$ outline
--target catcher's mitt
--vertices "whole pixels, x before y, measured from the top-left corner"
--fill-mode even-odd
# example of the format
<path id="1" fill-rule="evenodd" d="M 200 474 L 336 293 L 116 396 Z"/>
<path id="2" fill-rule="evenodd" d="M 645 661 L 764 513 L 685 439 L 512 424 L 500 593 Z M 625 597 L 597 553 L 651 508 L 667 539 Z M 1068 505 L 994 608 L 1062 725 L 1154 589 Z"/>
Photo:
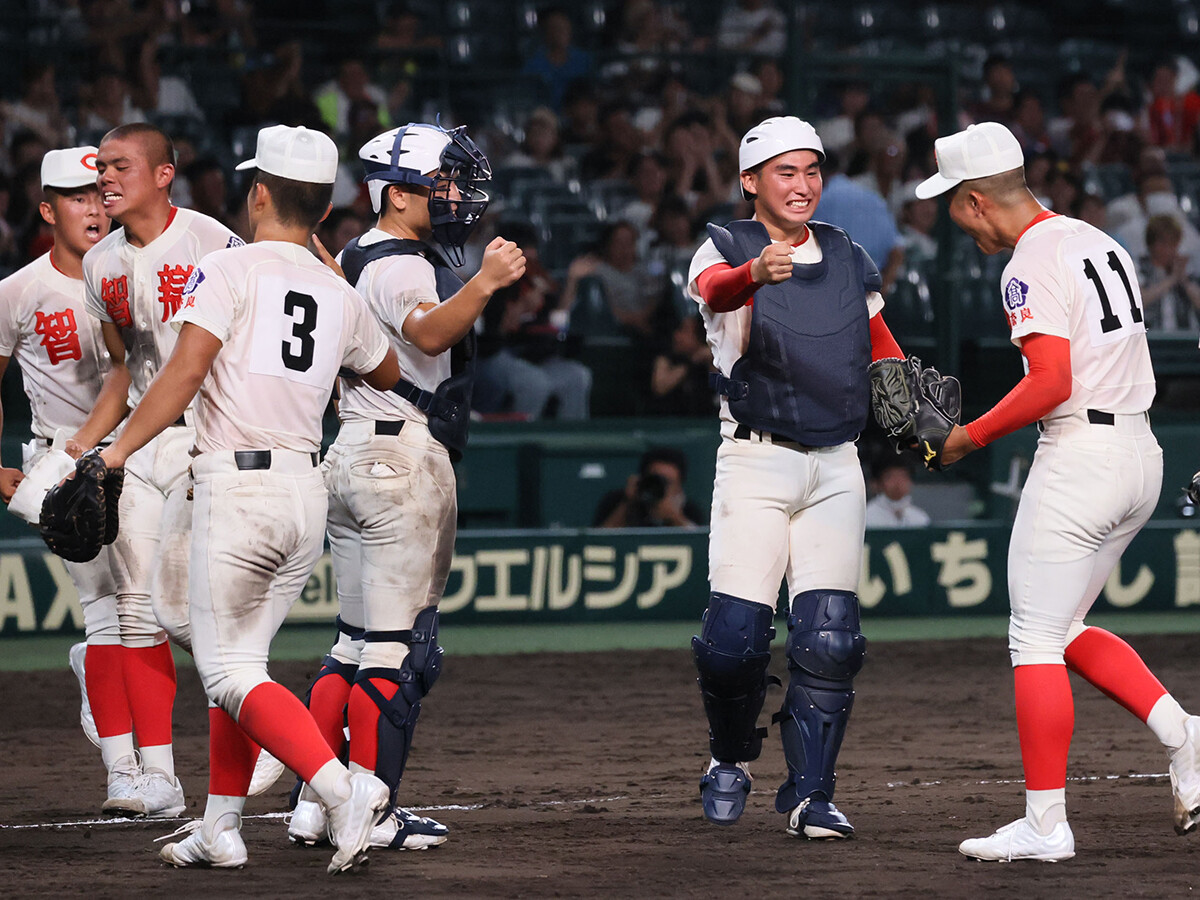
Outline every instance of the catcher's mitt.
<path id="1" fill-rule="evenodd" d="M 1184 490 L 1194 505 L 1200 506 L 1200 470 L 1193 477 L 1189 485 Z"/>
<path id="2" fill-rule="evenodd" d="M 74 475 L 49 490 L 42 504 L 39 526 L 41 536 L 52 552 L 69 561 L 84 562 L 95 559 L 104 544 L 115 538 L 117 525 L 116 503 L 110 511 L 107 505 L 110 482 L 118 497 L 122 486 L 123 469 L 108 471 L 97 450 L 90 450 L 76 462 Z"/>
<path id="3" fill-rule="evenodd" d="M 888 358 L 873 362 L 869 368 L 871 404 L 875 419 L 891 440 L 897 451 L 909 450 L 918 454 L 927 468 L 937 471 L 942 469 L 941 454 L 945 441 L 961 415 L 961 386 L 955 377 L 941 375 L 936 369 L 922 367 L 919 358 L 910 356 L 906 359 Z"/>

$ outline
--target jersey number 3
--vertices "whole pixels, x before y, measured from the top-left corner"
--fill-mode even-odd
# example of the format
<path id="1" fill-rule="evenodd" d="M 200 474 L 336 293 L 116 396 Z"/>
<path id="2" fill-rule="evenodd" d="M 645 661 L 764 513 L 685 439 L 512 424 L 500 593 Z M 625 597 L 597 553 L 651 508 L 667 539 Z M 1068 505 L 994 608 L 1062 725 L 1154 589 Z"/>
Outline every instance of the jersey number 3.
<path id="1" fill-rule="evenodd" d="M 1122 320 L 1113 310 L 1104 282 L 1092 259 L 1086 257 L 1083 261 L 1083 270 L 1086 277 L 1092 282 L 1099 300 L 1101 311 L 1100 324 L 1101 332 L 1106 335 L 1122 328 Z M 1127 298 L 1133 323 L 1143 323 L 1142 311 L 1138 304 L 1129 276 L 1116 252 L 1111 250 L 1107 254 L 1107 267 L 1118 275 Z"/>
<path id="2" fill-rule="evenodd" d="M 291 336 L 281 342 L 281 353 L 283 364 L 292 371 L 305 372 L 311 368 L 314 360 L 315 346 L 314 333 L 317 323 L 318 306 L 315 299 L 310 295 L 294 291 L 288 291 L 284 298 L 284 313 L 292 322 Z"/>

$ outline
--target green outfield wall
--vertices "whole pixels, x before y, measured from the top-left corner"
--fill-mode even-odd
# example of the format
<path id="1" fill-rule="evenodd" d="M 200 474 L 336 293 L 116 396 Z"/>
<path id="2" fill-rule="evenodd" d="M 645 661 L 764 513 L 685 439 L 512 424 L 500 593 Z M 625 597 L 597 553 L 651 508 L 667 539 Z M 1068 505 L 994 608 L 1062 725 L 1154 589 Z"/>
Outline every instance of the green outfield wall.
<path id="1" fill-rule="evenodd" d="M 644 529 L 624 530 L 461 531 L 441 611 L 448 623 L 473 624 L 616 622 L 697 620 L 707 602 L 707 530 Z M 866 616 L 904 617 L 1002 615 L 1007 612 L 1005 569 L 1009 527 L 1006 523 L 973 523 L 959 527 L 868 531 L 859 594 Z M 1200 530 L 1171 522 L 1151 522 L 1133 542 L 1096 603 L 1095 611 L 1200 611 Z M 0 636 L 81 632 L 83 623 L 76 593 L 63 564 L 34 539 L 0 543 Z M 288 621 L 330 623 L 336 612 L 336 591 L 328 554 L 320 562 Z"/>

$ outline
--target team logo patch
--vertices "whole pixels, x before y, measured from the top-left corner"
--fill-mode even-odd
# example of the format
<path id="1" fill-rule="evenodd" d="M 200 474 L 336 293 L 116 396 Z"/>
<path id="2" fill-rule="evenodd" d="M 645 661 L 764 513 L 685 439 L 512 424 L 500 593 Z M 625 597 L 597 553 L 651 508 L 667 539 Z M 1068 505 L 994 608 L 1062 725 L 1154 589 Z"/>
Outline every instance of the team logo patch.
<path id="1" fill-rule="evenodd" d="M 1017 278 L 1013 277 L 1006 285 L 1004 293 L 1004 300 L 1005 304 L 1009 310 L 1015 310 L 1025 305 L 1027 301 L 1027 297 L 1029 286 Z"/>
<path id="2" fill-rule="evenodd" d="M 239 237 L 233 234 L 228 240 L 226 249 L 245 246 L 245 242 Z"/>
<path id="3" fill-rule="evenodd" d="M 183 296 L 193 293 L 198 286 L 206 278 L 199 266 L 192 269 L 192 270 L 186 282 L 182 292 Z"/>

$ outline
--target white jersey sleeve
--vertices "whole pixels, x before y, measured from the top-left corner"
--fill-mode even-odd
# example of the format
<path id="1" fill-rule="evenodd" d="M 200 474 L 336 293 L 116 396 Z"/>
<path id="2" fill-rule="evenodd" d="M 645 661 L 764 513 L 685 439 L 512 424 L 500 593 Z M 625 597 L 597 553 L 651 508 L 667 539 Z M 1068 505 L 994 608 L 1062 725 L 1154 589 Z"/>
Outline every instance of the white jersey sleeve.
<path id="1" fill-rule="evenodd" d="M 361 374 L 369 373 L 382 363 L 389 349 L 389 341 L 378 321 L 360 296 L 352 292 L 347 294 L 346 313 L 343 327 L 345 351 L 342 361 L 342 367 Z"/>

